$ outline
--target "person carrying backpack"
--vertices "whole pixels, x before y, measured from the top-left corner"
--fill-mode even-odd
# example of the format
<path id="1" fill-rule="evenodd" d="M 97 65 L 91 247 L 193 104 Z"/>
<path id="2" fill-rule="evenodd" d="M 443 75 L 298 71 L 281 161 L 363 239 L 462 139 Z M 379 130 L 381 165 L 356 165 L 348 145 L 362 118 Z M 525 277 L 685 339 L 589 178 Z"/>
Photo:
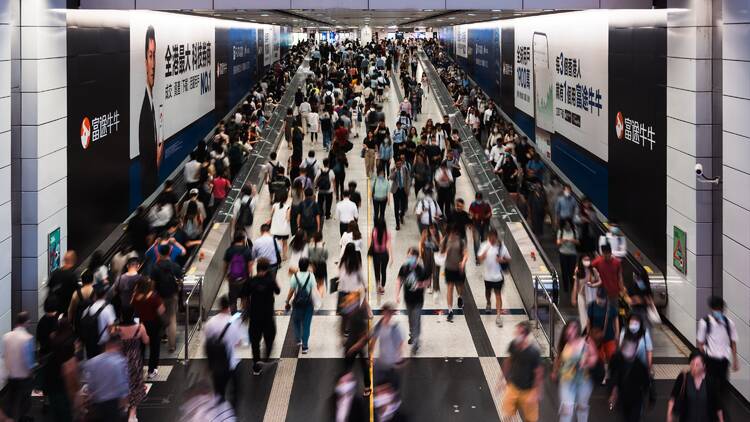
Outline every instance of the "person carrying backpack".
<path id="1" fill-rule="evenodd" d="M 243 232 L 236 232 L 232 243 L 226 251 L 224 257 L 224 272 L 228 281 L 228 294 L 231 312 L 234 313 L 237 311 L 237 300 L 240 296 L 240 292 L 250 272 L 249 262 L 253 259 L 251 249 L 247 246 L 245 237 Z"/>
<path id="2" fill-rule="evenodd" d="M 205 338 L 204 347 L 210 373 L 212 377 L 215 392 L 219 397 L 221 402 L 225 401 L 227 386 L 231 381 L 234 386 L 235 393 L 233 402 L 236 402 L 238 392 L 235 371 L 240 360 L 235 356 L 234 348 L 241 343 L 242 335 L 240 329 L 239 319 L 233 319 L 231 313 L 229 299 L 225 294 L 219 298 L 220 312 L 212 317 L 205 323 L 203 330 Z"/>
<path id="3" fill-rule="evenodd" d="M 325 158 L 322 162 L 323 166 L 320 170 L 318 175 L 315 180 L 314 186 L 318 193 L 318 203 L 320 211 L 325 217 L 326 221 L 331 218 L 331 210 L 333 198 L 333 187 L 335 184 L 335 174 L 329 167 L 329 159 Z"/>
<path id="4" fill-rule="evenodd" d="M 78 324 L 78 334 L 84 345 L 86 352 L 87 359 L 91 359 L 101 353 L 103 346 L 109 338 L 108 328 L 114 324 L 116 317 L 114 309 L 106 299 L 108 291 L 105 286 L 97 286 L 94 290 L 95 301 L 82 312 L 80 320 Z"/>
<path id="5" fill-rule="evenodd" d="M 94 296 L 93 277 L 84 277 L 82 280 L 82 286 L 76 288 L 73 293 L 66 314 L 71 322 L 76 333 L 84 311 L 94 302 L 95 294 Z"/>
<path id="6" fill-rule="evenodd" d="M 312 188 L 307 188 L 305 191 L 305 199 L 299 206 L 299 213 L 297 216 L 297 227 L 303 229 L 307 234 L 308 238 L 311 238 L 314 233 L 321 230 L 320 211 L 319 207 L 314 198 L 314 192 Z"/>
<path id="7" fill-rule="evenodd" d="M 377 170 L 377 175 L 372 185 L 373 211 L 373 216 L 375 220 L 385 220 L 385 211 L 389 201 L 390 185 L 389 181 L 385 176 L 385 169 L 381 167 Z"/>
<path id="8" fill-rule="evenodd" d="M 722 397 L 728 390 L 729 383 L 728 379 L 729 375 L 730 361 L 732 370 L 736 373 L 739 369 L 737 350 L 738 333 L 735 324 L 724 313 L 724 302 L 722 298 L 717 296 L 711 296 L 708 302 L 711 312 L 698 322 L 696 341 L 697 347 L 705 356 L 705 364 L 708 375 L 717 381 Z"/>
<path id="9" fill-rule="evenodd" d="M 182 268 L 170 259 L 170 256 L 172 248 L 171 244 L 162 244 L 158 246 L 158 253 L 157 260 L 151 271 L 151 278 L 154 282 L 154 286 L 156 291 L 163 300 L 166 310 L 165 314 L 166 326 L 166 332 L 168 340 L 169 353 L 173 353 L 176 349 L 176 331 L 177 323 L 176 318 L 180 285 L 183 274 Z"/>
<path id="10" fill-rule="evenodd" d="M 248 279 L 241 292 L 247 319 L 249 320 L 248 331 L 252 352 L 253 365 L 252 369 L 254 376 L 262 373 L 260 345 L 263 339 L 266 346 L 265 361 L 270 359 L 273 344 L 276 334 L 276 328 L 274 318 L 274 296 L 280 293 L 280 288 L 267 258 L 258 258 L 256 265 L 256 275 Z"/>
<path id="11" fill-rule="evenodd" d="M 290 278 L 290 288 L 288 292 L 285 307 L 287 311 L 292 310 L 291 319 L 298 347 L 300 345 L 302 354 L 307 354 L 309 350 L 309 344 L 310 328 L 314 311 L 313 296 L 314 287 L 316 283 L 315 275 L 308 270 L 310 261 L 306 258 L 300 258 L 298 266 L 300 270 Z"/>

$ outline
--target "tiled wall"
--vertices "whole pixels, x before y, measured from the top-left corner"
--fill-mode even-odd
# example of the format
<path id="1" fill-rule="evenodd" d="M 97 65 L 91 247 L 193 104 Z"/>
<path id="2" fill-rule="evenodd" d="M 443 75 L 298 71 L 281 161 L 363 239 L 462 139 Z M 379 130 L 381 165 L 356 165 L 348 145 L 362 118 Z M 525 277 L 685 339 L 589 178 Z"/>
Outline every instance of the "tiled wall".
<path id="1" fill-rule="evenodd" d="M 12 242 L 11 235 L 11 107 L 11 28 L 10 24 L 11 16 L 9 0 L 0 0 L 0 335 L 11 329 L 11 256 L 10 251 Z"/>
<path id="2" fill-rule="evenodd" d="M 713 254 L 720 252 L 714 250 L 712 239 L 714 226 L 713 221 L 712 185 L 699 183 L 694 170 L 696 163 L 702 163 L 706 175 L 713 175 L 712 162 L 716 153 L 713 145 L 721 139 L 715 139 L 712 133 L 714 123 L 712 112 L 712 38 L 714 30 L 712 0 L 671 0 L 667 3 L 671 10 L 668 14 L 667 85 L 667 227 L 667 276 L 669 299 L 666 316 L 685 338 L 694 343 L 696 323 L 706 312 L 707 300 L 712 293 L 713 279 Z M 674 226 L 687 232 L 687 275 L 676 270 L 672 264 Z"/>
<path id="3" fill-rule="evenodd" d="M 732 383 L 746 398 L 750 398 L 750 118 L 750 14 L 750 7 L 747 0 L 723 0 L 723 18 L 724 22 L 722 47 L 723 51 L 723 177 L 723 291 L 729 315 L 736 323 L 739 333 L 738 351 L 741 357 L 739 373 L 732 374 Z"/>
<path id="4" fill-rule="evenodd" d="M 16 11 L 21 12 L 14 21 L 13 46 L 13 78 L 14 82 L 13 123 L 13 197 L 14 201 L 13 226 L 14 239 L 13 258 L 13 309 L 30 311 L 34 322 L 41 313 L 44 285 L 47 280 L 47 235 L 58 227 L 61 229 L 61 250 L 65 251 L 67 240 L 67 189 L 66 118 L 67 114 L 66 32 L 64 11 L 52 10 L 66 8 L 65 0 L 11 0 Z"/>

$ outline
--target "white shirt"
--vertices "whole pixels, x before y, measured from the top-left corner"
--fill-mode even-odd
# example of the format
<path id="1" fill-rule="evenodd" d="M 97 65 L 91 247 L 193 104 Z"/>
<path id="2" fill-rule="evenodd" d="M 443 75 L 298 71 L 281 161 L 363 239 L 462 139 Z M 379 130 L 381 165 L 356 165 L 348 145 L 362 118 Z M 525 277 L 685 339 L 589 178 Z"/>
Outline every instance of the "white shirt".
<path id="1" fill-rule="evenodd" d="M 344 198 L 343 200 L 338 202 L 336 206 L 336 218 L 343 224 L 347 224 L 352 221 L 359 218 L 358 210 L 355 204 L 348 198 Z"/>
<path id="2" fill-rule="evenodd" d="M 736 328 L 734 322 L 724 316 L 724 321 L 720 322 L 712 315 L 708 315 L 708 319 L 711 326 L 710 332 L 706 336 L 707 326 L 705 319 L 699 319 L 696 340 L 705 344 L 705 348 L 706 354 L 710 357 L 720 359 L 732 359 L 731 341 L 737 342 L 738 337 Z M 727 335 L 727 322 L 729 325 L 729 332 L 730 336 Z"/>
<path id="3" fill-rule="evenodd" d="M 353 233 L 349 232 L 345 232 L 341 237 L 340 242 L 340 259 L 343 255 L 344 251 L 346 247 L 349 243 L 353 243 L 355 247 L 355 250 L 361 252 L 362 248 L 362 244 L 363 242 L 362 238 L 354 240 Z"/>
<path id="4" fill-rule="evenodd" d="M 229 355 L 230 368 L 235 369 L 240 360 L 234 353 L 235 347 L 240 344 L 243 337 L 240 325 L 241 319 L 232 320 L 232 315 L 222 312 L 220 312 L 208 320 L 204 326 L 204 340 L 210 338 L 218 338 L 229 322 L 232 321 L 222 340 L 226 347 Z"/>
<path id="5" fill-rule="evenodd" d="M 494 162 L 495 163 L 499 163 L 500 159 L 501 158 L 502 158 L 504 152 L 504 148 L 498 145 L 494 145 L 491 150 L 489 155 L 490 161 Z"/>
<path id="6" fill-rule="evenodd" d="M 319 117 L 318 113 L 314 112 L 309 112 L 307 116 L 307 119 L 310 127 L 309 128 L 310 132 L 317 133 L 319 129 Z"/>
<path id="7" fill-rule="evenodd" d="M 3 337 L 3 353 L 5 366 L 8 378 L 15 379 L 24 379 L 31 377 L 31 365 L 33 365 L 34 345 L 33 336 L 23 327 L 20 326 L 7 333 Z"/>
<path id="8" fill-rule="evenodd" d="M 311 111 L 311 107 L 310 105 L 307 101 L 300 103 L 299 109 L 300 113 L 305 114 L 310 112 Z"/>
<path id="9" fill-rule="evenodd" d="M 196 160 L 192 160 L 185 164 L 184 169 L 184 175 L 186 183 L 195 183 L 199 181 L 200 177 L 200 172 L 201 164 Z"/>
<path id="10" fill-rule="evenodd" d="M 364 276 L 360 273 L 347 273 L 342 267 L 339 272 L 339 286 L 338 290 L 341 292 L 352 292 L 364 290 L 365 287 L 364 282 Z"/>
<path id="11" fill-rule="evenodd" d="M 492 109 L 488 108 L 484 111 L 484 114 L 483 119 L 485 123 L 488 123 L 490 119 L 492 116 Z"/>
<path id="12" fill-rule="evenodd" d="M 305 168 L 308 172 L 313 171 L 312 178 L 313 179 L 316 177 L 319 171 L 320 161 L 315 158 L 306 157 L 300 165 L 300 168 Z"/>
<path id="13" fill-rule="evenodd" d="M 287 218 L 287 214 L 289 210 L 289 202 L 283 204 L 275 203 L 272 208 L 271 234 L 275 236 L 289 236 L 291 233 L 291 228 L 289 220 Z"/>
<path id="14" fill-rule="evenodd" d="M 480 246 L 477 256 L 480 256 L 486 252 L 486 255 L 483 262 L 483 272 L 484 280 L 490 282 L 499 282 L 504 280 L 504 276 L 502 271 L 501 264 L 497 262 L 498 258 L 507 259 L 511 258 L 507 249 L 504 245 L 497 244 L 493 245 L 486 241 L 480 245 Z"/>
<path id="15" fill-rule="evenodd" d="M 627 256 L 627 242 L 624 236 L 616 236 L 610 233 L 605 234 L 607 235 L 600 236 L 599 243 L 600 254 L 601 252 L 601 246 L 605 244 L 605 243 L 609 243 L 612 251 L 612 255 L 618 258 L 623 258 Z"/>
<path id="16" fill-rule="evenodd" d="M 315 188 L 318 189 L 319 193 L 332 193 L 335 185 L 335 175 L 333 171 L 326 167 L 322 167 L 319 171 L 315 181 Z M 318 188 L 318 179 L 321 177 L 325 177 L 323 172 L 327 172 L 327 177 L 329 178 L 330 188 L 325 190 Z"/>
<path id="17" fill-rule="evenodd" d="M 268 259 L 270 265 L 278 265 L 278 260 L 277 256 L 280 255 L 281 250 L 278 243 L 268 232 L 262 236 L 258 237 L 253 243 L 252 254 L 254 260 L 263 257 Z"/>
<path id="18" fill-rule="evenodd" d="M 428 225 L 433 223 L 438 216 L 443 215 L 435 200 L 431 197 L 425 197 L 416 204 L 415 212 L 419 217 L 420 224 L 424 225 Z M 432 217 L 432 221 L 430 221 L 430 213 Z"/>
<path id="19" fill-rule="evenodd" d="M 104 329 L 114 324 L 116 317 L 113 306 L 110 304 L 106 304 L 105 299 L 100 299 L 96 301 L 83 312 L 83 315 L 94 315 L 102 306 L 106 305 L 106 306 L 99 315 L 98 320 L 98 329 L 101 334 L 98 341 L 98 344 L 104 344 L 109 338 L 109 330 Z"/>

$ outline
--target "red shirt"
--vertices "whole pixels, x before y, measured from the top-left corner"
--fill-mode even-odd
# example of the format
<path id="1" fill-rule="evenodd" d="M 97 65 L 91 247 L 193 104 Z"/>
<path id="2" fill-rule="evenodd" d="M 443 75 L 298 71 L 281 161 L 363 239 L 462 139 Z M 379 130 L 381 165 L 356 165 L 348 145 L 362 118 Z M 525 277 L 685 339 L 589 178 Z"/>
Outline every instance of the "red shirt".
<path id="1" fill-rule="evenodd" d="M 469 211 L 473 220 L 477 222 L 485 222 L 490 219 L 492 214 L 492 210 L 490 206 L 487 202 L 481 202 L 474 201 L 470 206 Z"/>
<path id="2" fill-rule="evenodd" d="M 154 292 L 148 298 L 142 298 L 138 300 L 134 299 L 132 303 L 135 314 L 140 318 L 141 322 L 147 322 L 156 321 L 159 316 L 158 311 L 159 308 L 163 303 L 162 299 Z"/>
<path id="3" fill-rule="evenodd" d="M 222 177 L 217 177 L 213 182 L 213 195 L 215 199 L 222 200 L 227 196 L 230 189 L 230 182 L 226 178 Z"/>
<path id="4" fill-rule="evenodd" d="M 348 141 L 349 136 L 349 131 L 343 126 L 339 126 L 341 127 L 337 128 L 334 134 L 336 140 L 341 142 L 346 141 Z"/>
<path id="5" fill-rule="evenodd" d="M 599 273 L 602 284 L 607 292 L 608 297 L 615 298 L 619 296 L 620 289 L 619 282 L 619 276 L 621 272 L 621 260 L 612 256 L 608 261 L 602 256 L 597 256 L 592 262 L 591 266 L 596 269 Z"/>

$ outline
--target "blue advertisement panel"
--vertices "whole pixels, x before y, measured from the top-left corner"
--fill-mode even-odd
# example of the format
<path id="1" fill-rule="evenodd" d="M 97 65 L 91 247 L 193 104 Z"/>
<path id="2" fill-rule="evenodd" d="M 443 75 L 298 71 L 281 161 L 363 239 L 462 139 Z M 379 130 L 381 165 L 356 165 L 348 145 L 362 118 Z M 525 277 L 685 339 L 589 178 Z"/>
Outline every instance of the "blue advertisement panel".
<path id="1" fill-rule="evenodd" d="M 485 27 L 483 28 L 469 28 L 468 38 L 469 42 L 469 59 L 472 70 L 473 78 L 482 89 L 492 98 L 499 92 L 499 80 L 497 72 L 500 60 L 499 31 L 499 27 Z"/>

